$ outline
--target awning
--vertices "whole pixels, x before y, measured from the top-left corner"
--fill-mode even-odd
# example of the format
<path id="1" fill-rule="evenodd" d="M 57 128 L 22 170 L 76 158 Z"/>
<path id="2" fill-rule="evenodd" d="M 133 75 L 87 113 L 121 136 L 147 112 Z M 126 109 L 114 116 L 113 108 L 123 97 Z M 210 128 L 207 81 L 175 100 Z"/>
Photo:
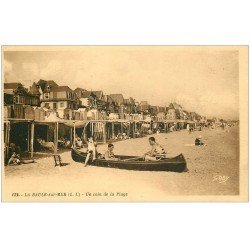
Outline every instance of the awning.
<path id="1" fill-rule="evenodd" d="M 66 126 L 73 128 L 75 127 L 76 128 L 83 128 L 88 125 L 89 121 L 84 121 L 78 120 L 72 121 L 74 120 L 66 120 L 62 122 L 59 122 L 63 124 Z"/>
<path id="2" fill-rule="evenodd" d="M 7 121 L 11 123 L 11 124 L 16 123 L 29 123 L 33 121 L 34 120 L 29 119 L 15 118 L 7 118 L 9 119 L 4 121 L 7 122 Z"/>

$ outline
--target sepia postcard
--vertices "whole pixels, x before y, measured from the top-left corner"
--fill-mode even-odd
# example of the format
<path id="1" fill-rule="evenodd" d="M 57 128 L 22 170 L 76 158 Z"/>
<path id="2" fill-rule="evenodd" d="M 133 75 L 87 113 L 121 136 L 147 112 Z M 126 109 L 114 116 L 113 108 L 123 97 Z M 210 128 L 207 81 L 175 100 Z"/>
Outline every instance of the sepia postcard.
<path id="1" fill-rule="evenodd" d="M 187 201 L 248 202 L 248 46 L 2 46 L 2 83 L 1 87 L 2 101 L 2 141 L 1 145 L 2 163 L 2 201 L 7 202 L 164 202 Z"/>

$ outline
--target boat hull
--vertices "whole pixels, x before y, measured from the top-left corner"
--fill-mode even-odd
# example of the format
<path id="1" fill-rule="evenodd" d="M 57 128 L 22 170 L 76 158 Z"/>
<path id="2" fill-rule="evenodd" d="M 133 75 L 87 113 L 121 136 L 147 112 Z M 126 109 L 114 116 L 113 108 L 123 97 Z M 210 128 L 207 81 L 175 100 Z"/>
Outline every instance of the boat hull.
<path id="1" fill-rule="evenodd" d="M 94 160 L 90 165 L 93 165 L 98 167 L 102 167 L 122 169 L 130 170 L 143 171 L 163 171 L 182 172 L 187 170 L 186 160 L 182 154 L 172 158 L 168 158 L 163 160 L 157 161 L 153 161 L 133 160 L 132 158 L 136 158 L 136 156 L 115 156 L 121 159 L 116 161 L 112 160 L 98 159 Z M 87 154 L 78 150 L 72 148 L 71 153 L 72 159 L 77 162 L 81 162 L 84 163 L 86 158 Z M 129 159 L 131 158 L 131 162 Z"/>

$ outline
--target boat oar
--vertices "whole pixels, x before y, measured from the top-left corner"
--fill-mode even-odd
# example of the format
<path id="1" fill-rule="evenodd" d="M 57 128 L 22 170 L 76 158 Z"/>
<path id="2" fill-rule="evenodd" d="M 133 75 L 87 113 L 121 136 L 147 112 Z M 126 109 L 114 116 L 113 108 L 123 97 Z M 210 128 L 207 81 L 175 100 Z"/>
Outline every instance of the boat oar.
<path id="1" fill-rule="evenodd" d="M 139 157 L 137 157 L 125 159 L 122 161 L 129 161 L 136 160 L 142 158 L 141 156 Z"/>

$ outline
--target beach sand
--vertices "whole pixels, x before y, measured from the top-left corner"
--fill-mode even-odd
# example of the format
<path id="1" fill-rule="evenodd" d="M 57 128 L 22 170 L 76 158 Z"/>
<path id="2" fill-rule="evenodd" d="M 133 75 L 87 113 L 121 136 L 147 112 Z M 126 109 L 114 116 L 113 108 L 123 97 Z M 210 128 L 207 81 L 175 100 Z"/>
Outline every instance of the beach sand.
<path id="1" fill-rule="evenodd" d="M 5 176 L 3 179 L 3 200 L 6 201 L 166 201 L 175 200 L 177 196 L 196 196 L 198 195 L 211 196 L 239 195 L 239 127 L 231 127 L 228 132 L 219 128 L 210 130 L 206 129 L 202 131 L 194 131 L 191 135 L 185 130 L 177 132 L 154 135 L 157 141 L 167 149 L 168 156 L 171 157 L 183 153 L 186 159 L 189 171 L 182 173 L 164 172 L 134 171 L 95 167 L 93 166 L 85 167 L 80 163 L 73 162 L 69 151 L 61 154 L 63 162 L 71 164 L 64 167 L 54 167 L 54 161 L 53 157 L 49 157 L 37 159 L 35 163 L 25 165 L 5 167 Z M 148 137 L 114 142 L 116 154 L 137 155 L 141 155 L 150 149 L 148 142 Z M 200 134 L 207 146 L 198 147 L 191 145 Z M 108 145 L 98 145 L 98 151 L 104 153 Z"/>

